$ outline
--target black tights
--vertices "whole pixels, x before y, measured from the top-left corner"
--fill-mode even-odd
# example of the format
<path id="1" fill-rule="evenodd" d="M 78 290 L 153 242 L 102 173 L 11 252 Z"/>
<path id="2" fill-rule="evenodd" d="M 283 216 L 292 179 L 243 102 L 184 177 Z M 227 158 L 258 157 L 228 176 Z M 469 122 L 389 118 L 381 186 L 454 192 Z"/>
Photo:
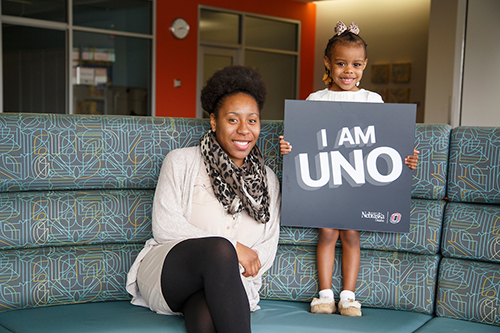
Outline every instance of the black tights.
<path id="1" fill-rule="evenodd" d="M 250 310 L 247 296 L 241 280 L 237 255 L 233 245 L 226 238 L 216 237 L 189 239 L 181 242 L 172 248 L 167 255 L 164 262 L 161 279 L 162 292 L 167 303 L 172 311 L 184 313 L 186 327 L 188 332 L 250 332 Z"/>

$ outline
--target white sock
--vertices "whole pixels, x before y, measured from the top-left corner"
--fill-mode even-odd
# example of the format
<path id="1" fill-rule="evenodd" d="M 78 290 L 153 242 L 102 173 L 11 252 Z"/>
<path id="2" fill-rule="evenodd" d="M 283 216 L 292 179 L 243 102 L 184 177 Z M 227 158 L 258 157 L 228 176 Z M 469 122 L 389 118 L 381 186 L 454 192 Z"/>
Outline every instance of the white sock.
<path id="1" fill-rule="evenodd" d="M 319 298 L 321 299 L 325 298 L 329 298 L 333 300 L 334 300 L 334 298 L 333 291 L 330 289 L 324 289 L 319 291 Z"/>
<path id="2" fill-rule="evenodd" d="M 349 300 L 347 299 L 355 300 L 355 296 L 354 292 L 347 290 L 343 290 L 340 294 L 340 300 Z"/>

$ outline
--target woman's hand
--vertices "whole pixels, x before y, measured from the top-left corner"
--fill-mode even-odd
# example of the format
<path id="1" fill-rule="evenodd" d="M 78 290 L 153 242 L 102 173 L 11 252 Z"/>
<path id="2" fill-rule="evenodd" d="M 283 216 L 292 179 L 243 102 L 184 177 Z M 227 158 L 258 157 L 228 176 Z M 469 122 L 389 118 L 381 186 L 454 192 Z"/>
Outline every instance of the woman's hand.
<path id="1" fill-rule="evenodd" d="M 409 156 L 406 158 L 405 159 L 405 163 L 410 169 L 415 170 L 417 166 L 418 158 L 419 150 L 418 152 L 415 148 L 414 150 L 414 154 Z"/>
<path id="2" fill-rule="evenodd" d="M 289 142 L 285 141 L 284 140 L 284 136 L 279 136 L 280 140 L 280 153 L 281 155 L 285 155 L 291 152 L 292 147 Z"/>
<path id="3" fill-rule="evenodd" d="M 239 263 L 244 267 L 245 271 L 242 276 L 249 277 L 255 277 L 258 273 L 261 267 L 261 263 L 258 256 L 257 252 L 246 246 L 238 242 L 237 242 L 236 246 L 236 250 L 238 258 Z"/>

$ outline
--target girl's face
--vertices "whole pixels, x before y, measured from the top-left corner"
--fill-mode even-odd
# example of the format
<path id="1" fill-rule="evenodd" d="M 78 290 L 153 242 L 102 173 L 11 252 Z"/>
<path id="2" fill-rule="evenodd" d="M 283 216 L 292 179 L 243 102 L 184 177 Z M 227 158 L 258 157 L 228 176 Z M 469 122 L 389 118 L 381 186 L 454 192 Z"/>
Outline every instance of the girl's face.
<path id="1" fill-rule="evenodd" d="M 256 144 L 260 131 L 260 126 L 259 109 L 257 103 L 254 98 L 247 94 L 243 93 L 238 93 L 225 98 L 218 112 L 217 119 L 213 113 L 210 116 L 211 125 L 216 134 L 216 139 L 231 160 L 240 167 L 243 165 L 245 157 L 247 156 Z"/>
<path id="2" fill-rule="evenodd" d="M 325 67 L 329 69 L 331 77 L 333 81 L 329 89 L 335 91 L 358 91 L 356 84 L 361 80 L 363 72 L 366 66 L 368 59 L 365 58 L 365 50 L 361 45 L 355 44 L 341 44 L 335 46 L 331 51 L 331 57 L 329 58 L 325 55 L 324 60 Z"/>

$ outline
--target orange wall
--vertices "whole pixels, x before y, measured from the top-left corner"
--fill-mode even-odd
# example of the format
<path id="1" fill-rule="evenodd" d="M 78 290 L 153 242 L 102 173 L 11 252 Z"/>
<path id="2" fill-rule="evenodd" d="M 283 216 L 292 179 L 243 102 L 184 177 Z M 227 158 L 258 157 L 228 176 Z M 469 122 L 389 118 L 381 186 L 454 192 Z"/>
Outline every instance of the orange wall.
<path id="1" fill-rule="evenodd" d="M 156 116 L 187 117 L 196 117 L 196 96 L 198 13 L 198 4 L 221 8 L 246 12 L 300 20 L 302 24 L 301 38 L 300 85 L 299 97 L 304 100 L 313 90 L 314 64 L 314 47 L 316 20 L 316 5 L 312 3 L 306 3 L 290 0 L 261 0 L 245 1 L 223 0 L 205 0 L 201 2 L 197 0 L 183 0 L 179 1 L 163 0 L 157 0 L 156 62 Z M 184 40 L 178 40 L 173 37 L 169 30 L 170 23 L 177 17 L 183 17 L 190 26 L 190 33 Z M 174 88 L 174 79 L 180 79 L 182 83 L 181 87 Z"/>

